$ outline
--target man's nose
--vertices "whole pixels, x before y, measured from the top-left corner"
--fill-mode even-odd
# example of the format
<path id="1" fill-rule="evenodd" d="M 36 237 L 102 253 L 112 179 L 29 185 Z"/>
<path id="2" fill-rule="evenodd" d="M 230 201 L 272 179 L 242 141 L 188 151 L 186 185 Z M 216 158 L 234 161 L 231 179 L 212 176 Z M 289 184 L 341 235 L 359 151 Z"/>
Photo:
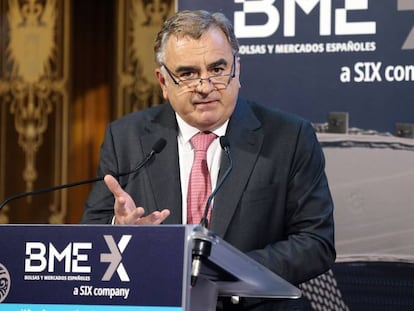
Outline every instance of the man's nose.
<path id="1" fill-rule="evenodd" d="M 210 78 L 211 77 L 206 77 L 208 78 L 200 78 L 199 81 L 198 86 L 197 84 L 196 90 L 201 93 L 208 93 L 214 90 L 215 88 L 215 87 Z"/>

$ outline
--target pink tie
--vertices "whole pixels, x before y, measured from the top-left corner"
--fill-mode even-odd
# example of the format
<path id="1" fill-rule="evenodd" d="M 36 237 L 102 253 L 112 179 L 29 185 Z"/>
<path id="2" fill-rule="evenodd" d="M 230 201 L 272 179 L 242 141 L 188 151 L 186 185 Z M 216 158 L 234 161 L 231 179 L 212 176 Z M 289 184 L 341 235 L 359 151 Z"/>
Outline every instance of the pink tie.
<path id="1" fill-rule="evenodd" d="M 209 132 L 201 132 L 190 138 L 195 152 L 195 156 L 189 179 L 187 202 L 187 224 L 196 224 L 200 223 L 205 207 L 206 202 L 211 192 L 211 181 L 206 159 L 208 147 L 217 136 L 213 133 Z"/>

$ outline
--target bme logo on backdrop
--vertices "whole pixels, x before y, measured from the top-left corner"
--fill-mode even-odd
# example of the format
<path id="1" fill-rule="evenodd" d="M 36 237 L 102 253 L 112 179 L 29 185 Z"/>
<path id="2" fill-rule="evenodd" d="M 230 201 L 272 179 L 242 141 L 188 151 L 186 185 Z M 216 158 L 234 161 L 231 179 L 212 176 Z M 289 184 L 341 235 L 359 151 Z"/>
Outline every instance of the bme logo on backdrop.
<path id="1" fill-rule="evenodd" d="M 88 242 L 74 242 L 68 243 L 65 248 L 59 252 L 52 243 L 45 244 L 41 242 L 26 242 L 25 273 L 41 273 L 43 272 L 54 273 L 56 262 L 61 263 L 64 267 L 64 272 L 69 273 L 84 274 L 91 273 L 91 266 L 88 265 L 89 259 L 88 251 L 92 250 L 92 243 Z M 110 281 L 114 274 L 117 273 L 121 281 L 129 283 L 130 279 L 122 262 L 122 255 L 131 239 L 132 235 L 123 235 L 117 245 L 112 235 L 104 235 L 103 237 L 110 252 L 100 254 L 100 262 L 109 264 L 102 278 L 102 281 Z"/>
<path id="2" fill-rule="evenodd" d="M 284 37 L 294 37 L 296 34 L 296 14 L 298 9 L 301 9 L 307 16 L 319 5 L 319 32 L 320 36 L 339 35 L 372 35 L 376 34 L 376 22 L 371 20 L 370 21 L 348 22 L 348 13 L 355 11 L 369 10 L 368 0 L 344 0 L 344 7 L 340 8 L 333 8 L 334 0 L 285 0 L 283 14 L 283 33 Z M 276 0 L 234 0 L 234 2 L 243 5 L 243 11 L 234 11 L 234 26 L 237 38 L 264 38 L 269 37 L 276 33 L 281 23 L 281 13 L 275 5 Z M 257 25 L 248 25 L 246 17 L 250 14 L 264 14 L 268 20 L 265 24 Z M 398 11 L 414 10 L 414 0 L 396 0 Z M 414 26 L 409 33 L 402 49 L 414 49 Z"/>

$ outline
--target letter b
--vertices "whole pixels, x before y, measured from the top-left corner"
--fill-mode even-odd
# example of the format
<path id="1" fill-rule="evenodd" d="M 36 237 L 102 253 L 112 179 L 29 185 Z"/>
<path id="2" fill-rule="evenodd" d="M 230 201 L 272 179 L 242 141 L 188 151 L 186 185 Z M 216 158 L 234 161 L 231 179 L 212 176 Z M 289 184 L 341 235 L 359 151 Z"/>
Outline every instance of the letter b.
<path id="1" fill-rule="evenodd" d="M 280 23 L 280 15 L 277 9 L 273 4 L 276 0 L 235 0 L 235 3 L 243 3 L 243 11 L 234 11 L 234 23 L 235 33 L 238 38 L 254 38 L 252 37 L 261 38 L 268 37 L 274 34 L 278 28 Z M 266 24 L 260 25 L 246 25 L 246 15 L 250 13 L 261 13 L 267 15 L 267 20 Z"/>
<path id="2" fill-rule="evenodd" d="M 45 245 L 39 242 L 27 242 L 26 245 L 26 254 L 29 257 L 25 259 L 25 272 L 41 272 L 45 270 L 47 266 L 47 261 L 45 257 L 46 253 L 46 249 Z M 33 254 L 33 250 L 37 250 L 37 252 Z M 34 262 L 39 263 L 36 265 L 34 265 Z"/>

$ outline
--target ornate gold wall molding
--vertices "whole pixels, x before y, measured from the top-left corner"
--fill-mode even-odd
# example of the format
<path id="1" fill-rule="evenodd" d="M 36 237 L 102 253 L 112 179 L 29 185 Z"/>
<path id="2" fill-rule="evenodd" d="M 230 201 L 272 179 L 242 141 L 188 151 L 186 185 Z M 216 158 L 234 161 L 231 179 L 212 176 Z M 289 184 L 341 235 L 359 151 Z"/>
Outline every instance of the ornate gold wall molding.
<path id="1" fill-rule="evenodd" d="M 0 77 L 0 98 L 2 109 L 0 110 L 2 123 L 1 130 L 1 180 L 8 183 L 1 183 L 1 194 L 3 198 L 17 192 L 22 192 L 65 182 L 67 174 L 66 164 L 67 160 L 68 114 L 68 94 L 69 26 L 70 1 L 42 0 L 29 0 L 25 1 L 11 0 L 1 2 L 1 15 L 6 20 L 0 26 L 3 39 L 0 43 L 1 58 Z M 51 194 L 48 202 L 50 215 L 46 221 L 53 223 L 63 223 L 66 214 L 65 191 L 59 194 Z M 7 207 L 1 214 L 0 222 L 8 222 Z M 29 199 L 26 203 L 35 209 L 44 209 L 46 206 L 38 206 Z M 13 170 L 9 169 L 10 162 L 15 165 Z M 16 157 L 12 157 L 10 153 L 16 153 Z M 15 183 L 8 184 L 12 178 Z M 18 155 L 23 151 L 23 157 Z M 43 221 L 39 219 L 33 221 L 38 222 Z"/>
<path id="2" fill-rule="evenodd" d="M 154 74 L 155 65 L 153 51 L 154 39 L 166 17 L 174 13 L 176 6 L 174 0 L 118 0 L 118 6 L 117 29 L 117 57 L 116 70 L 117 74 L 116 91 L 117 118 L 129 112 L 145 108 L 159 104 L 163 101 L 161 90 Z"/>

